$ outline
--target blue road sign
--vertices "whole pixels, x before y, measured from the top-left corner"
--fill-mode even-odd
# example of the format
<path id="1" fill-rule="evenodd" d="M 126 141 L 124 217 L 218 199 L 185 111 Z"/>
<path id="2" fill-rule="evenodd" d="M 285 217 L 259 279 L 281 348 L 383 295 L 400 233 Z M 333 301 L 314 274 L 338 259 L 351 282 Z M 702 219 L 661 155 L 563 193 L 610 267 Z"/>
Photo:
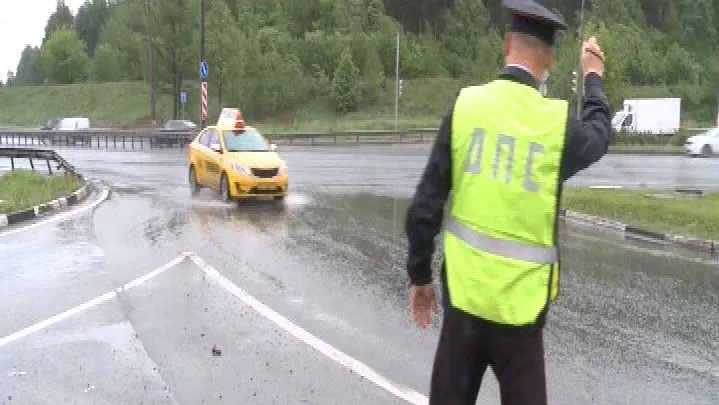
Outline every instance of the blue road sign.
<path id="1" fill-rule="evenodd" d="M 180 100 L 181 104 L 187 104 L 188 100 L 188 95 L 187 91 L 181 91 L 180 96 Z"/>
<path id="2" fill-rule="evenodd" d="M 201 81 L 207 81 L 208 79 L 208 65 L 207 63 L 204 59 L 200 64 L 200 77 Z"/>

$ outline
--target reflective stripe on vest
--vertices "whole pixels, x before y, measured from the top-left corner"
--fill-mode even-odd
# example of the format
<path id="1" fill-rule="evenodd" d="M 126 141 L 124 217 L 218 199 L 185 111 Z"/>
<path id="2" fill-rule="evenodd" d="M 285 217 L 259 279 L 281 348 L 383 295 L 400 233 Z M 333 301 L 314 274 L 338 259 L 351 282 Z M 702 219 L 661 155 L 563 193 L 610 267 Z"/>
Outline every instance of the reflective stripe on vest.
<path id="1" fill-rule="evenodd" d="M 477 249 L 508 258 L 541 264 L 549 264 L 556 263 L 558 259 L 557 247 L 547 247 L 533 246 L 512 241 L 499 239 L 483 234 L 472 229 L 453 218 L 449 218 L 445 226 L 445 230 L 451 232 L 468 244 Z"/>
<path id="2" fill-rule="evenodd" d="M 444 230 L 444 248 L 449 298 L 453 306 L 473 315 L 493 322 L 518 326 L 533 324 L 558 293 L 559 259 L 555 231 L 558 207 L 559 173 L 564 146 L 568 107 L 565 101 L 544 98 L 535 88 L 507 80 L 496 80 L 485 85 L 463 88 L 456 102 L 452 122 L 452 192 L 445 211 Z"/>

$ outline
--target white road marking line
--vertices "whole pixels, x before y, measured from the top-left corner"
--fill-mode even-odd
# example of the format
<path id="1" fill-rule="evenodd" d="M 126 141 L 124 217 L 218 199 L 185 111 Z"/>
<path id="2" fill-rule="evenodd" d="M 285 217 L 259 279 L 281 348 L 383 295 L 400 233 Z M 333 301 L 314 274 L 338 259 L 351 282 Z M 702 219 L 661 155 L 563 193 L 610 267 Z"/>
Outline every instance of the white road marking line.
<path id="1" fill-rule="evenodd" d="M 58 322 L 96 306 L 117 296 L 120 292 L 128 290 L 148 281 L 166 271 L 176 266 L 187 259 L 188 255 L 184 253 L 176 257 L 166 264 L 118 288 L 114 291 L 108 292 L 75 307 L 23 329 L 13 333 L 0 339 L 0 347 L 4 346 L 50 326 Z"/>
<path id="2" fill-rule="evenodd" d="M 221 274 L 196 254 L 192 253 L 187 257 L 209 276 L 213 278 L 224 288 L 233 295 L 251 307 L 261 315 L 273 322 L 288 332 L 306 343 L 324 355 L 376 384 L 380 387 L 400 398 L 412 404 L 419 405 L 424 405 L 428 404 L 428 398 L 422 394 L 409 388 L 391 381 L 361 362 L 344 353 L 306 331 L 302 328 L 257 300 Z"/>
<path id="3" fill-rule="evenodd" d="M 19 225 L 19 228 L 6 231 L 0 233 L 0 238 L 29 230 L 36 227 L 56 222 L 58 222 L 94 208 L 107 199 L 109 195 L 109 188 L 103 188 L 100 197 L 91 203 L 85 205 L 81 205 L 72 210 L 52 215 L 52 216 L 46 219 L 35 222 L 25 225 Z"/>
<path id="4" fill-rule="evenodd" d="M 175 267 L 187 259 L 191 261 L 207 275 L 215 279 L 220 286 L 252 308 L 260 314 L 335 362 L 358 374 L 406 402 L 416 405 L 425 405 L 429 402 L 426 396 L 412 389 L 392 381 L 381 375 L 371 368 L 313 335 L 256 299 L 226 278 L 196 254 L 191 252 L 184 252 L 166 264 L 129 282 L 113 291 L 108 292 L 68 310 L 4 337 L 0 339 L 0 347 L 21 339 L 61 321 L 112 299 L 122 292 L 138 286 L 163 273 Z"/>

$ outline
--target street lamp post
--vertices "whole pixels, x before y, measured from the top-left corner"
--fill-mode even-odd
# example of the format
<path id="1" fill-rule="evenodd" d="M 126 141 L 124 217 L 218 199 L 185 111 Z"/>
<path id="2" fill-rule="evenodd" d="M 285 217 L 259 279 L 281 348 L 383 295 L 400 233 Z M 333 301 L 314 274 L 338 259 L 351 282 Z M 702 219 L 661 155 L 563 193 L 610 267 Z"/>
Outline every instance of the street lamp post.
<path id="1" fill-rule="evenodd" d="M 151 11 L 150 0 L 146 0 L 144 3 L 145 19 L 145 24 L 148 58 L 147 72 L 149 80 L 150 94 L 150 113 L 153 127 L 155 127 L 157 118 L 156 107 L 156 80 L 154 58 L 153 35 L 150 27 L 152 26 L 151 17 Z"/>
<path id="2" fill-rule="evenodd" d="M 205 63 L 205 0 L 200 0 L 200 45 L 199 43 L 200 61 L 201 65 Z M 203 77 L 201 72 L 200 85 L 201 83 L 201 128 L 206 128 L 207 102 L 207 97 L 206 88 L 207 78 Z"/>
<path id="3" fill-rule="evenodd" d="M 396 41 L 396 49 L 395 84 L 395 121 L 394 125 L 395 127 L 395 131 L 399 130 L 398 129 L 398 113 L 399 93 L 400 89 L 399 72 L 399 59 L 400 53 L 399 49 L 400 43 L 400 33 L 398 30 Z"/>

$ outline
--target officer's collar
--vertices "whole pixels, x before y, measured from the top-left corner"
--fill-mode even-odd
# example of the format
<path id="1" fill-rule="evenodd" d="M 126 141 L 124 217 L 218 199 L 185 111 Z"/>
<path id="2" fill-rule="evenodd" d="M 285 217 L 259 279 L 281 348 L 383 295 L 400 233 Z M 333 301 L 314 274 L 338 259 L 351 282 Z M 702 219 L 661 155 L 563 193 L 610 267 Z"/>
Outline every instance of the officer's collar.
<path id="1" fill-rule="evenodd" d="M 536 89 L 539 87 L 537 81 L 528 71 L 523 68 L 519 66 L 510 65 L 506 67 L 500 77 L 506 79 L 521 83 L 527 85 Z"/>

